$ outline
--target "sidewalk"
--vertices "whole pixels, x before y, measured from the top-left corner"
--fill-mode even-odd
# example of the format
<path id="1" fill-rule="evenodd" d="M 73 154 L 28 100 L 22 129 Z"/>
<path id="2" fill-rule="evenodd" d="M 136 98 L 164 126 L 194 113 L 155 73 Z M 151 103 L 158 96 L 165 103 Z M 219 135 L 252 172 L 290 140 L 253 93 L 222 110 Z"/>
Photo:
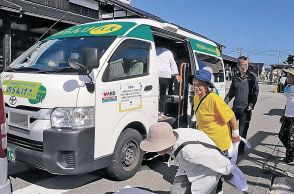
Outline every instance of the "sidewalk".
<path id="1" fill-rule="evenodd" d="M 278 134 L 280 127 L 279 118 L 283 113 L 283 109 L 285 105 L 285 98 L 282 94 L 273 92 L 275 86 L 264 83 L 260 83 L 260 92 L 256 106 L 251 121 L 247 139 L 253 147 L 245 150 L 245 154 L 240 156 L 238 165 L 242 171 L 246 174 L 249 189 L 247 193 L 252 193 L 265 194 L 269 193 L 271 185 L 275 177 L 294 177 L 294 166 L 279 164 L 279 159 L 285 156 L 285 150 L 278 138 Z M 232 186 L 230 182 L 226 181 L 224 188 L 224 193 L 238 193 L 234 187 Z M 276 187 L 277 190 L 272 193 L 279 193 L 279 188 L 286 188 L 284 187 Z M 283 184 L 280 180 L 279 185 Z"/>

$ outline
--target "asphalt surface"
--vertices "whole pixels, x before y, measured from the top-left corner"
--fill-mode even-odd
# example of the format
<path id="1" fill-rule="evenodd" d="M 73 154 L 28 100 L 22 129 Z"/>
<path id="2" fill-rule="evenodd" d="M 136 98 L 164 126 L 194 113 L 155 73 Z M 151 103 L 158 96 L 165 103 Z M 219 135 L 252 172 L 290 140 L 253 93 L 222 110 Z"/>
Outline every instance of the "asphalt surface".
<path id="1" fill-rule="evenodd" d="M 113 193 L 126 186 L 136 187 L 156 193 L 169 193 L 170 184 L 172 183 L 173 177 L 177 170 L 177 166 L 168 167 L 162 158 L 157 158 L 151 161 L 145 161 L 140 170 L 135 176 L 128 180 L 119 182 L 113 181 L 106 175 L 104 169 L 83 175 L 75 176 L 61 176 L 53 175 L 47 172 L 29 166 L 19 162 L 9 164 L 9 173 L 12 184 L 13 193 L 18 194 L 57 194 L 61 193 L 72 194 L 96 194 Z M 260 83 L 260 93 L 257 104 L 253 113 L 251 124 L 249 130 L 247 139 L 253 147 L 250 149 L 246 149 L 244 154 L 239 157 L 238 167 L 246 174 L 249 188 L 248 193 L 256 193 L 260 194 L 269 192 L 270 187 L 275 177 L 294 176 L 294 166 L 291 166 L 279 164 L 279 159 L 285 155 L 285 150 L 281 144 L 277 135 L 280 127 L 279 118 L 283 111 L 285 103 L 285 97 L 281 94 L 274 93 L 274 86 L 264 83 Z M 236 189 L 232 186 L 230 180 L 226 180 L 224 186 L 224 193 L 237 193 Z"/>

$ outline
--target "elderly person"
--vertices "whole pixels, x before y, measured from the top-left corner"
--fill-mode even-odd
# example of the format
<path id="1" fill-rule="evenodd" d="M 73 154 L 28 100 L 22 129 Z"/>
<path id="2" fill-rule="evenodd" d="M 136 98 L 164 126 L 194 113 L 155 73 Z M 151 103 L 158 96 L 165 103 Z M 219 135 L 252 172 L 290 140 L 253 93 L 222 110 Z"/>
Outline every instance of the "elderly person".
<path id="1" fill-rule="evenodd" d="M 175 177 L 171 190 L 171 194 L 186 194 L 190 193 L 195 194 L 206 194 L 215 193 L 216 187 L 221 176 L 230 174 L 232 166 L 229 160 L 221 154 L 211 139 L 204 133 L 198 130 L 187 128 L 181 128 L 173 130 L 171 126 L 163 121 L 152 125 L 149 130 L 148 138 L 142 141 L 140 145 L 141 149 L 148 152 L 157 152 L 162 155 L 168 153 L 175 158 L 179 166 L 179 168 Z"/>
<path id="2" fill-rule="evenodd" d="M 215 88 L 215 87 L 211 80 L 212 74 L 205 69 L 201 69 L 193 75 L 189 77 L 190 84 L 193 84 L 195 94 L 194 99 L 194 108 L 198 129 L 202 131 L 208 135 L 216 145 L 223 153 L 226 157 L 228 154 L 228 150 L 232 146 L 232 142 L 240 141 L 239 131 L 237 122 L 234 113 L 228 105 L 224 101 L 220 96 L 213 92 L 208 88 Z M 217 189 L 218 194 L 222 192 L 222 182 L 221 179 Z"/>
<path id="3" fill-rule="evenodd" d="M 285 112 L 281 119 L 282 125 L 279 133 L 279 137 L 286 149 L 286 156 L 283 161 L 287 164 L 294 164 L 294 69 L 283 69 L 285 70 L 283 71 L 287 73 L 287 82 L 288 84 L 284 90 L 284 94 L 287 98 L 285 108 Z"/>
<path id="4" fill-rule="evenodd" d="M 239 125 L 240 135 L 245 139 L 246 139 L 249 126 L 251 120 L 252 112 L 257 101 L 258 96 L 259 92 L 258 79 L 256 75 L 253 72 L 249 71 L 249 59 L 244 56 L 240 56 L 237 61 L 237 65 L 239 69 L 239 73 L 234 76 L 231 83 L 229 91 L 225 98 L 225 102 L 228 103 L 234 98 L 233 104 L 232 108 L 235 114 L 237 120 L 239 120 Z M 244 153 L 244 149 L 245 145 L 243 142 L 240 142 L 239 151 L 240 154 Z"/>
<path id="5" fill-rule="evenodd" d="M 224 152 L 228 150 L 231 146 L 231 142 L 240 141 L 239 131 L 236 119 L 234 113 L 228 105 L 224 101 L 221 97 L 214 93 L 210 92 L 209 88 L 213 88 L 215 87 L 211 80 L 211 73 L 205 69 L 201 69 L 192 76 L 189 79 L 190 84 L 193 84 L 195 94 L 194 99 L 194 107 L 198 129 L 202 131 L 208 135 L 214 142 L 219 149 Z"/>

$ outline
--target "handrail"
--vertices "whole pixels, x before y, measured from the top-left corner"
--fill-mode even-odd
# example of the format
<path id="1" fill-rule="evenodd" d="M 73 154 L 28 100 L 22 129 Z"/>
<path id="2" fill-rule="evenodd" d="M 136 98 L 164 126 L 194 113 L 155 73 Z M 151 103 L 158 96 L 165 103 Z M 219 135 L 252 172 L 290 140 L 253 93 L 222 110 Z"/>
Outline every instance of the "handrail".
<path id="1" fill-rule="evenodd" d="M 178 97 L 179 95 L 178 111 L 178 119 L 177 117 L 178 123 L 178 127 L 180 126 L 179 123 L 180 125 L 180 120 L 182 105 L 181 101 L 182 91 L 182 87 L 185 91 L 185 83 L 186 69 L 187 63 L 182 63 L 180 66 L 180 73 L 181 81 L 179 83 L 179 92 Z"/>

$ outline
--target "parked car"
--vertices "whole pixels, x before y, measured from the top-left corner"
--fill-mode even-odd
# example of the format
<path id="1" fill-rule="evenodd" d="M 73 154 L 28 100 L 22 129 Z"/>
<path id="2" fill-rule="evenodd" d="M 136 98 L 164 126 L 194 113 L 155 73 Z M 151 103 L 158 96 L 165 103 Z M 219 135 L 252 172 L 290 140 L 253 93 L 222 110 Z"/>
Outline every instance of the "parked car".
<path id="1" fill-rule="evenodd" d="M 7 150 L 7 131 L 5 123 L 6 118 L 4 110 L 3 95 L 1 85 L 0 86 L 0 122 L 1 126 L 0 141 L 0 193 L 3 194 L 10 194 L 11 192 L 11 184 L 9 179 L 8 178 L 8 169 Z"/>

